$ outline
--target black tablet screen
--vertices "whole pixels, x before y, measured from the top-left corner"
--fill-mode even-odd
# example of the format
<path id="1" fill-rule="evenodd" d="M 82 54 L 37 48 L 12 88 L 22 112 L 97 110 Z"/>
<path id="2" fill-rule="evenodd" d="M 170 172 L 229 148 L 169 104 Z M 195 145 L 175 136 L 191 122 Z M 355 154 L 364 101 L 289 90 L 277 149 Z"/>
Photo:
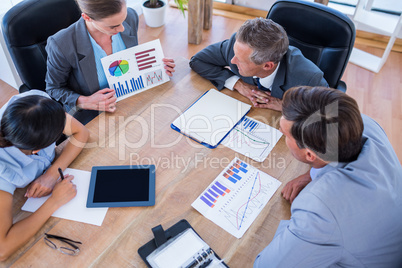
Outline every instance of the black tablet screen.
<path id="1" fill-rule="evenodd" d="M 93 203 L 106 202 L 118 202 L 141 201 L 149 201 L 149 169 L 130 169 L 118 170 L 115 169 L 111 170 L 97 170 Z"/>

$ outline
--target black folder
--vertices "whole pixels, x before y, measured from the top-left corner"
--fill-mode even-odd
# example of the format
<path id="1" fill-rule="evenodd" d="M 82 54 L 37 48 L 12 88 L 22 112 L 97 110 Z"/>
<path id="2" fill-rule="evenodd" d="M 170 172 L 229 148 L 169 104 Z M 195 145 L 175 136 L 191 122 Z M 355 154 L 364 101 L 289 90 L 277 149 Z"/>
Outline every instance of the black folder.
<path id="1" fill-rule="evenodd" d="M 202 240 L 202 239 L 195 231 L 188 222 L 187 220 L 183 219 L 178 222 L 166 230 L 163 229 L 161 225 L 151 228 L 155 238 L 151 240 L 147 243 L 138 249 L 139 254 L 148 267 L 152 267 L 150 263 L 147 261 L 147 257 L 160 247 L 166 243 L 165 247 L 169 245 L 169 240 L 174 239 L 188 230 L 188 229 L 192 229 L 197 236 Z M 197 254 L 197 256 L 193 256 L 195 260 L 193 264 L 187 267 L 195 267 L 200 268 L 207 267 L 212 260 L 212 258 L 208 258 L 213 255 L 217 260 L 221 260 L 217 254 L 210 248 L 209 248 L 208 254 Z M 222 267 L 229 267 L 223 262 L 221 262 Z"/>

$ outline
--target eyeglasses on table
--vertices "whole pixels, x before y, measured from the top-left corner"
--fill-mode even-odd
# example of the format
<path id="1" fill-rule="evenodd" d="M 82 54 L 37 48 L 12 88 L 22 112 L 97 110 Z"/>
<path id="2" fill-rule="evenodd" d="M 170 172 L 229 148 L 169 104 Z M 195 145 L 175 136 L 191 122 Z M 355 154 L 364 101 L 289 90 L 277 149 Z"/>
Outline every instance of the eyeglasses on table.
<path id="1" fill-rule="evenodd" d="M 46 233 L 45 234 L 44 240 L 46 244 L 46 245 L 53 249 L 55 249 L 59 251 L 64 254 L 73 256 L 78 255 L 80 251 L 78 246 L 74 244 L 82 244 L 81 242 L 72 240 L 71 239 L 59 236 Z M 62 246 L 58 247 L 51 239 L 54 239 L 64 243 L 68 245 L 69 246 Z"/>

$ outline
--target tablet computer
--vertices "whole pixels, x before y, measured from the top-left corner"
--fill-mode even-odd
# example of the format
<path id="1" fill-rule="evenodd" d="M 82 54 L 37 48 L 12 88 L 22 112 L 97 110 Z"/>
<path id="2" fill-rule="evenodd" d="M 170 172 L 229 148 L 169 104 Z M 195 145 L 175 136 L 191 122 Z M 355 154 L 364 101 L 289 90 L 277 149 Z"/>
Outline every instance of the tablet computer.
<path id="1" fill-rule="evenodd" d="M 96 207 L 123 207 L 146 206 L 151 206 L 155 205 L 155 165 L 131 165 L 129 166 L 96 166 L 92 167 L 87 203 L 87 208 Z"/>

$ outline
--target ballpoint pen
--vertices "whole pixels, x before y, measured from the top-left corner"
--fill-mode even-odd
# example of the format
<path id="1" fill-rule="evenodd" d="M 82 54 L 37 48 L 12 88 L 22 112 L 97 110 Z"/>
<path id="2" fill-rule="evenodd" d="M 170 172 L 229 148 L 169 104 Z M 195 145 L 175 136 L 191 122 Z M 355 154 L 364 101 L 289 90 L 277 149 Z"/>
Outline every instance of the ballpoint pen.
<path id="1" fill-rule="evenodd" d="M 60 167 L 58 169 L 59 175 L 60 173 L 61 180 L 64 180 L 64 176 L 62 171 Z"/>

